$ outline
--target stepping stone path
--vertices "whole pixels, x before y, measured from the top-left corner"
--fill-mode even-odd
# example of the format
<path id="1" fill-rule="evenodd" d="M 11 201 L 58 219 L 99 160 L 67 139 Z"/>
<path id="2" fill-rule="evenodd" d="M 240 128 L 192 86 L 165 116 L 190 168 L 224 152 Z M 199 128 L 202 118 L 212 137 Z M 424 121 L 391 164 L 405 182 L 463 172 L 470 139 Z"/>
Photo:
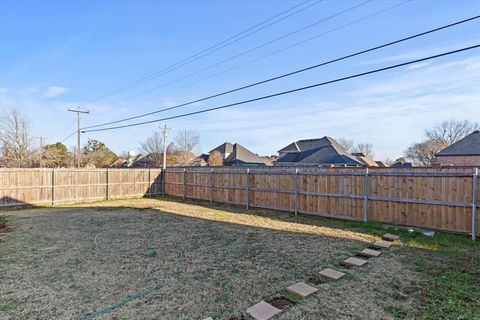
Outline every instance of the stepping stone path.
<path id="1" fill-rule="evenodd" d="M 377 241 L 373 243 L 373 246 L 379 248 L 388 248 L 392 245 L 391 244 L 390 242 L 382 241 Z"/>
<path id="2" fill-rule="evenodd" d="M 368 261 L 359 258 L 351 257 L 342 262 L 343 265 L 350 267 L 360 267 L 367 263 Z"/>
<path id="3" fill-rule="evenodd" d="M 397 235 L 392 234 L 388 233 L 387 233 L 382 236 L 382 237 L 384 240 L 391 241 L 395 241 L 400 239 L 401 238 Z"/>
<path id="4" fill-rule="evenodd" d="M 247 309 L 247 313 L 255 319 L 258 320 L 267 320 L 271 318 L 277 314 L 281 312 L 281 310 L 269 304 L 264 301 L 261 301 L 261 302 Z"/>
<path id="5" fill-rule="evenodd" d="M 247 313 L 256 320 L 266 320 L 270 319 L 281 312 L 281 310 L 264 301 L 258 303 L 247 309 Z M 320 290 L 303 282 L 300 282 L 287 287 L 287 291 L 292 294 L 305 298 Z M 387 233 L 383 235 L 383 239 L 388 241 L 375 241 L 373 244 L 374 247 L 383 249 L 391 246 L 392 242 L 400 239 L 400 237 L 393 234 Z M 334 270 L 335 269 L 327 268 L 319 272 L 321 275 L 332 279 L 337 280 L 346 275 L 345 273 Z M 342 264 L 348 267 L 360 267 L 369 262 L 366 260 L 354 257 L 351 257 L 341 262 Z M 361 251 L 360 255 L 367 257 L 379 257 L 383 252 L 367 248 Z M 211 317 L 203 319 L 206 320 L 213 320 Z"/>
<path id="6" fill-rule="evenodd" d="M 383 253 L 380 251 L 369 249 L 365 249 L 361 251 L 360 255 L 362 255 L 366 257 L 377 257 L 381 255 Z"/>
<path id="7" fill-rule="evenodd" d="M 300 297 L 305 298 L 318 291 L 318 289 L 302 282 L 300 282 L 295 284 L 288 287 L 287 286 L 287 291 Z"/>
<path id="8" fill-rule="evenodd" d="M 344 276 L 346 274 L 342 272 L 340 272 L 330 268 L 323 269 L 325 270 L 320 271 L 320 274 L 324 276 L 332 279 L 337 280 Z"/>

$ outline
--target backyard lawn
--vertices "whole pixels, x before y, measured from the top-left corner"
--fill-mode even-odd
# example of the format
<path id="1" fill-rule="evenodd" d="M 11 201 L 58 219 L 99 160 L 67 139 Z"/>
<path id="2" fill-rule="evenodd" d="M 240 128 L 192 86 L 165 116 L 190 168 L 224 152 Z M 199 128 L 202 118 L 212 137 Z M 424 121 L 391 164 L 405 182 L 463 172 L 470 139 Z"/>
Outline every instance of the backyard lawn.
<path id="1" fill-rule="evenodd" d="M 439 233 L 431 238 L 402 229 L 388 228 L 378 224 L 340 221 L 258 209 L 245 210 L 239 207 L 173 199 L 145 199 L 120 200 L 59 207 L 45 207 L 0 211 L 0 319 L 203 319 L 210 316 L 214 319 L 250 319 L 245 310 L 261 300 L 269 301 L 283 295 L 295 303 L 273 319 L 480 319 L 480 246 L 466 237 Z M 401 240 L 362 267 L 349 269 L 340 265 L 340 261 L 355 255 L 386 232 L 398 234 Z M 305 299 L 295 298 L 284 289 L 300 280 L 320 289 L 316 294 Z M 338 280 L 326 280 L 318 272 L 328 267 L 344 272 L 346 276 Z"/>

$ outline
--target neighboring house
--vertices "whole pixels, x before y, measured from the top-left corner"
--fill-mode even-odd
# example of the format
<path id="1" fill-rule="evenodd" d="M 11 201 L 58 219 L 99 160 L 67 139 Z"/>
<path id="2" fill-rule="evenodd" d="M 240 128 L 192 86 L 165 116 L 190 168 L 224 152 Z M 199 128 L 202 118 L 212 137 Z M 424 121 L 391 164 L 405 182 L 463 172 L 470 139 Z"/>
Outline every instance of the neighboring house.
<path id="1" fill-rule="evenodd" d="M 375 161 L 378 167 L 387 167 L 387 165 L 381 161 Z"/>
<path id="2" fill-rule="evenodd" d="M 271 159 L 267 157 L 262 157 L 250 151 L 244 147 L 237 143 L 233 144 L 228 142 L 225 142 L 219 146 L 211 150 L 210 150 L 209 154 L 203 154 L 194 159 L 189 165 L 195 166 L 199 166 L 208 165 L 208 157 L 212 152 L 217 151 L 221 154 L 223 161 L 223 166 L 265 166 L 272 165 Z"/>
<path id="3" fill-rule="evenodd" d="M 221 154 L 224 161 L 233 151 L 233 144 L 228 142 L 225 142 L 219 146 L 211 150 L 210 150 L 208 154 L 210 154 L 214 151 L 218 151 Z M 208 160 L 208 155 L 207 158 Z"/>
<path id="4" fill-rule="evenodd" d="M 236 142 L 233 146 L 232 151 L 224 161 L 224 166 L 269 166 L 273 163 L 266 157 L 262 157 L 255 154 Z"/>
<path id="5" fill-rule="evenodd" d="M 118 159 L 113 165 L 113 166 L 118 167 L 125 167 L 123 168 L 129 167 L 133 167 L 135 163 L 136 163 L 145 157 L 143 154 L 134 154 L 133 152 L 129 152 L 127 157 L 122 159 Z"/>
<path id="6" fill-rule="evenodd" d="M 279 156 L 275 163 L 278 166 L 372 166 L 377 167 L 378 165 L 374 160 L 361 153 L 350 153 L 336 141 L 332 138 L 326 136 L 322 138 L 301 140 L 292 143 L 278 151 Z"/>
<path id="7" fill-rule="evenodd" d="M 202 155 L 198 156 L 192 160 L 189 164 L 189 166 L 207 166 L 208 164 L 208 159 L 209 155 L 207 154 L 200 154 Z"/>
<path id="8" fill-rule="evenodd" d="M 480 131 L 476 130 L 462 139 L 456 142 L 442 150 L 436 154 L 436 160 L 439 165 L 444 166 L 480 166 Z"/>
<path id="9" fill-rule="evenodd" d="M 396 162 L 391 165 L 390 166 L 390 167 L 395 168 L 406 168 L 413 167 L 413 164 L 410 162 Z"/>
<path id="10" fill-rule="evenodd" d="M 124 163 L 123 167 L 139 168 L 154 167 L 155 167 L 155 162 L 153 161 L 151 156 L 149 155 L 138 154 L 138 155 L 131 157 Z"/>

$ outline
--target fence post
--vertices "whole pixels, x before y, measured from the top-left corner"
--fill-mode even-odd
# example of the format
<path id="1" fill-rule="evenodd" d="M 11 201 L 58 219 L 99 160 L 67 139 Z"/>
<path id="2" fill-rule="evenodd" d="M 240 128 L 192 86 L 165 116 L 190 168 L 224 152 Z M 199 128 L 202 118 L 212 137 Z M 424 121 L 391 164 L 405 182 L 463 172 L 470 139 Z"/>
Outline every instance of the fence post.
<path id="1" fill-rule="evenodd" d="M 183 172 L 183 200 L 187 199 L 186 198 L 186 170 L 184 167 Z"/>
<path id="2" fill-rule="evenodd" d="M 149 167 L 148 172 L 148 196 L 151 197 L 152 195 L 152 190 L 151 175 L 151 170 Z"/>
<path id="3" fill-rule="evenodd" d="M 110 169 L 106 168 L 106 200 L 109 200 L 109 170 Z"/>
<path id="4" fill-rule="evenodd" d="M 477 216 L 477 212 L 478 182 L 478 168 L 474 168 L 473 170 L 473 174 L 472 203 L 472 240 L 476 240 L 477 225 L 476 224 Z"/>
<path id="5" fill-rule="evenodd" d="M 249 207 L 249 180 L 250 168 L 247 168 L 246 173 L 246 208 L 248 211 Z"/>
<path id="6" fill-rule="evenodd" d="M 166 168 L 162 168 L 161 173 L 161 196 L 164 197 L 165 195 L 166 178 Z"/>
<path id="7" fill-rule="evenodd" d="M 213 201 L 213 174 L 214 170 L 212 168 L 210 171 L 209 181 L 210 187 L 209 189 L 210 193 L 209 197 L 210 195 L 210 203 L 214 202 Z"/>
<path id="8" fill-rule="evenodd" d="M 295 179 L 294 183 L 295 185 L 294 202 L 294 212 L 296 216 L 298 213 L 298 168 L 295 169 L 295 174 L 294 179 Z"/>
<path id="9" fill-rule="evenodd" d="M 52 205 L 55 205 L 55 170 L 56 169 L 52 168 L 52 177 L 51 182 L 52 188 L 51 193 L 52 191 Z"/>
<path id="10" fill-rule="evenodd" d="M 364 177 L 364 206 L 363 210 L 364 218 L 363 217 L 364 222 L 368 222 L 368 197 L 369 191 L 368 180 L 369 170 L 367 166 L 366 171 Z"/>

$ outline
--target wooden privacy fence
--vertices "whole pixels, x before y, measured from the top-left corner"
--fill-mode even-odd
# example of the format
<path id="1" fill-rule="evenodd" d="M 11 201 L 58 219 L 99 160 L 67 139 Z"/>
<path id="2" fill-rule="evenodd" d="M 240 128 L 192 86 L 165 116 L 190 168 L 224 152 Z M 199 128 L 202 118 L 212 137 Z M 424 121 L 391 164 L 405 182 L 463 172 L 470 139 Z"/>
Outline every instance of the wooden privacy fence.
<path id="1" fill-rule="evenodd" d="M 252 207 L 263 208 L 342 219 L 362 221 L 374 221 L 402 225 L 428 228 L 473 235 L 480 234 L 477 226 L 480 222 L 477 213 L 480 195 L 478 169 L 464 168 L 444 168 L 440 169 L 426 168 L 393 169 L 377 168 L 364 169 L 346 168 L 325 169 L 315 168 L 272 168 L 216 168 L 167 168 L 165 172 L 164 191 L 168 195 L 241 205 Z"/>
<path id="2" fill-rule="evenodd" d="M 56 204 L 121 198 L 136 197 L 161 194 L 161 169 L 19 169 L 2 169 L 0 171 L 0 207 L 34 204 Z"/>

